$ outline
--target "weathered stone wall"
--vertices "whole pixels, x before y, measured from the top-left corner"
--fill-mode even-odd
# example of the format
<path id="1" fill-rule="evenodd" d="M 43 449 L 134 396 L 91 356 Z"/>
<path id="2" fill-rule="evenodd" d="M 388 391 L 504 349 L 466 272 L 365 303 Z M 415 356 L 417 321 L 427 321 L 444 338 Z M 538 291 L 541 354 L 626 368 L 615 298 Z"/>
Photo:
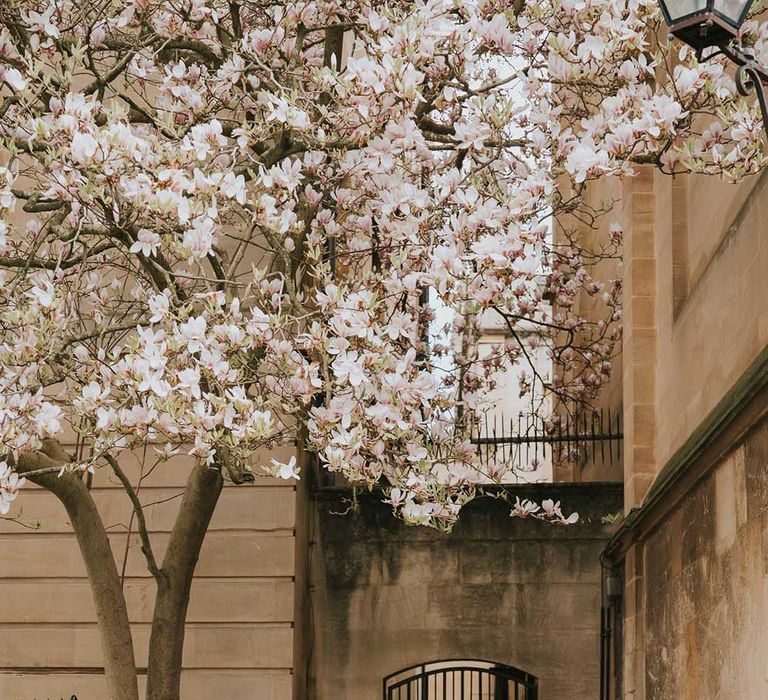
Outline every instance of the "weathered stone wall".
<path id="1" fill-rule="evenodd" d="M 448 657 L 477 657 L 510 664 L 539 677 L 542 700 L 568 700 L 598 697 L 600 584 L 598 558 L 608 534 L 601 517 L 621 510 L 621 484 L 569 484 L 506 488 L 512 494 L 560 499 L 566 511 L 578 510 L 582 516 L 579 524 L 566 528 L 509 518 L 509 504 L 489 497 L 469 504 L 452 534 L 407 526 L 394 518 L 379 494 L 362 495 L 357 509 L 342 515 L 349 506 L 349 490 L 323 490 L 315 495 L 310 578 L 314 638 L 311 645 L 310 700 L 373 700 L 380 697 L 383 676 L 414 663 Z"/>
<path id="2" fill-rule="evenodd" d="M 645 697 L 649 699 L 702 700 L 763 700 L 768 697 L 768 468 L 768 422 L 763 422 L 688 494 L 671 516 L 647 540 L 644 547 L 645 595 Z"/>

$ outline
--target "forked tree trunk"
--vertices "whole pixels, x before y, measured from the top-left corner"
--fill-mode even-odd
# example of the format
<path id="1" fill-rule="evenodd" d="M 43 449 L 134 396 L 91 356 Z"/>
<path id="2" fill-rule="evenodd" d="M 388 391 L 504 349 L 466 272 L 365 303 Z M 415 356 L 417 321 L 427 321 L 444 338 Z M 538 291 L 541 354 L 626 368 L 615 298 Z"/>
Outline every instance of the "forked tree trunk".
<path id="1" fill-rule="evenodd" d="M 139 700 L 138 683 L 130 625 L 120 579 L 104 525 L 90 492 L 79 474 L 69 473 L 58 476 L 58 469 L 69 461 L 69 457 L 59 444 L 47 440 L 43 451 L 23 453 L 14 468 L 22 475 L 49 469 L 55 472 L 29 475 L 29 479 L 57 496 L 66 509 L 78 541 L 92 591 L 101 639 L 109 700 Z M 181 670 L 186 618 L 192 579 L 204 539 L 223 486 L 221 470 L 197 465 L 190 475 L 157 581 L 157 591 L 151 632 L 147 676 L 147 700 L 180 700 Z"/>
<path id="2" fill-rule="evenodd" d="M 184 494 L 180 510 L 172 531 L 161 569 L 154 611 L 150 641 L 147 683 L 147 700 L 179 700 L 183 648 L 187 610 L 192 579 L 205 536 L 223 486 L 222 471 L 204 466 L 196 466 L 190 475 Z"/>
<path id="3" fill-rule="evenodd" d="M 30 480 L 54 494 L 64 506 L 71 522 L 86 568 L 95 606 L 102 647 L 106 680 L 110 700 L 138 700 L 139 696 L 135 660 L 129 621 L 120 579 L 104 525 L 90 492 L 79 474 L 67 473 L 59 477 L 57 473 L 30 475 Z M 15 468 L 22 475 L 36 470 L 59 467 L 70 461 L 68 455 L 57 443 L 47 440 L 43 452 L 21 453 Z"/>

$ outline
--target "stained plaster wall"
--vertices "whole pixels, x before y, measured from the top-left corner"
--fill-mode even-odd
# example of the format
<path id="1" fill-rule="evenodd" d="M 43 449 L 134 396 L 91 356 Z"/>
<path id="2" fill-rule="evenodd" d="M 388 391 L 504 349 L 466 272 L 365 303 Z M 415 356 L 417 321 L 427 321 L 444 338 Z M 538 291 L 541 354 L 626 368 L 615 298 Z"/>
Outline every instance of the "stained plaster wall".
<path id="1" fill-rule="evenodd" d="M 579 510 L 580 524 L 565 528 L 529 520 L 509 519 L 509 504 L 488 497 L 469 504 L 451 535 L 406 525 L 394 518 L 377 493 L 360 496 L 357 508 L 342 515 L 351 505 L 349 490 L 328 490 L 315 494 L 310 575 L 314 637 L 310 655 L 310 699 L 315 700 L 360 700 L 380 698 L 382 676 L 414 663 L 448 657 L 476 657 L 507 663 L 540 677 L 540 697 L 553 700 L 596 697 L 598 692 L 600 587 L 598 558 L 609 532 L 600 517 L 621 511 L 621 485 L 593 484 L 566 484 L 535 487 L 536 495 L 548 494 L 561 501 L 567 511 Z M 510 486 L 507 490 L 522 497 L 533 495 L 531 487 Z"/>

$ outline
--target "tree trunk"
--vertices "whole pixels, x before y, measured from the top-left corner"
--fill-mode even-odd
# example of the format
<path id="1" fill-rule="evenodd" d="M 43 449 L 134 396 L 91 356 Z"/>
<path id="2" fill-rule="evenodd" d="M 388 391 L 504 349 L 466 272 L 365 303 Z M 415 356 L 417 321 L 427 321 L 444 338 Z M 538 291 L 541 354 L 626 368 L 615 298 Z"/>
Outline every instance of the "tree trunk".
<path id="1" fill-rule="evenodd" d="M 103 653 L 106 682 L 110 700 L 138 700 L 139 696 L 134 652 L 126 605 L 118 572 L 104 525 L 93 499 L 80 474 L 66 473 L 59 477 L 57 473 L 31 475 L 30 480 L 54 494 L 65 507 L 77 539 L 86 568 L 95 606 Z M 69 457 L 59 444 L 45 440 L 44 453 L 25 452 L 20 455 L 16 467 L 17 472 L 22 475 L 30 471 L 61 466 L 69 461 Z"/>
<path id="2" fill-rule="evenodd" d="M 197 465 L 191 473 L 184 494 L 180 510 L 174 525 L 161 569 L 150 637 L 147 685 L 147 700 L 179 700 L 183 648 L 187 610 L 192 579 L 204 538 L 223 486 L 222 473 L 218 469 Z"/>

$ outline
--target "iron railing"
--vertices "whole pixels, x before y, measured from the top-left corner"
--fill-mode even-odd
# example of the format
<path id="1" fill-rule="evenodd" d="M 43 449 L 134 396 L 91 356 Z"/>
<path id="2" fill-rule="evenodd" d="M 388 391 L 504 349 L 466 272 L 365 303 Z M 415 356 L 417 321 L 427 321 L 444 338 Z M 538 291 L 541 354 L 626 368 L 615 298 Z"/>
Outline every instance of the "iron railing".
<path id="1" fill-rule="evenodd" d="M 471 442 L 476 448 L 474 464 L 482 472 L 490 475 L 493 470 L 498 475 L 500 466 L 506 465 L 508 472 L 517 473 L 529 472 L 539 464 L 549 461 L 555 466 L 573 463 L 583 466 L 590 457 L 594 463 L 610 465 L 620 462 L 622 454 L 623 430 L 621 413 L 608 409 L 574 416 L 562 416 L 557 421 L 549 420 L 535 414 L 519 414 L 514 418 L 506 418 L 501 414 L 486 414 L 472 419 Z M 314 455 L 315 482 L 321 487 L 330 487 L 347 483 L 340 475 L 321 468 L 320 460 Z"/>
<path id="2" fill-rule="evenodd" d="M 609 409 L 572 416 L 562 416 L 555 420 L 547 421 L 536 414 L 528 415 L 519 414 L 513 419 L 497 414 L 475 417 L 472 443 L 476 445 L 478 458 L 481 465 L 486 465 L 492 461 L 498 464 L 509 464 L 512 469 L 524 469 L 530 465 L 550 459 L 553 463 L 580 462 L 591 456 L 592 460 L 607 463 L 620 460 L 623 437 L 621 413 Z"/>
<path id="3" fill-rule="evenodd" d="M 385 677 L 383 681 L 383 700 L 538 700 L 538 679 L 534 676 L 508 665 L 479 659 L 445 659 L 422 663 L 402 669 Z"/>

